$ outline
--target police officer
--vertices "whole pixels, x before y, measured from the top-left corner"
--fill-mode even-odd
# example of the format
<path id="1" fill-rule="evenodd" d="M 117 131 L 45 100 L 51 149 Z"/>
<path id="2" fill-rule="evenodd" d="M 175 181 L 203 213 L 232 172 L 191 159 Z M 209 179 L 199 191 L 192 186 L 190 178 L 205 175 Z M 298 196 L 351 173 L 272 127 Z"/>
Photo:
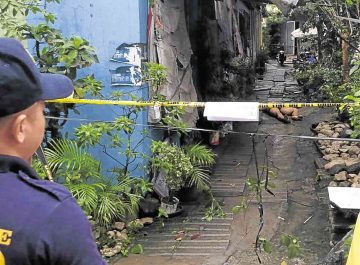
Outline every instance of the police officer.
<path id="1" fill-rule="evenodd" d="M 60 75 L 40 73 L 29 54 L 19 42 L 13 39 L 0 38 L 0 265 L 40 265 L 44 264 L 73 265 L 94 265 L 105 264 L 100 255 L 92 236 L 90 224 L 75 200 L 67 190 L 61 185 L 47 181 L 39 180 L 31 165 L 32 156 L 42 142 L 45 124 L 44 115 L 44 100 L 68 97 L 73 91 L 72 81 L 64 76 Z"/>

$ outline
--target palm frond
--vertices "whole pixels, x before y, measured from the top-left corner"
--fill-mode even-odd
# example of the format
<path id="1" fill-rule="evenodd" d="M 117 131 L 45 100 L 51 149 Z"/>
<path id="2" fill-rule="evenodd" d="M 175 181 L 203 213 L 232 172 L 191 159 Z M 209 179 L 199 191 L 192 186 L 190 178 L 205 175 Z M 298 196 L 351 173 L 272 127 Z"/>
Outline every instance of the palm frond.
<path id="1" fill-rule="evenodd" d="M 126 208 L 125 203 L 120 200 L 119 199 L 116 195 L 110 192 L 100 192 L 99 195 L 98 206 L 95 212 L 95 217 L 100 223 L 101 224 L 106 226 L 107 225 L 111 224 L 114 219 L 118 218 L 122 218 L 125 216 L 126 212 Z"/>
<path id="2" fill-rule="evenodd" d="M 194 168 L 190 177 L 189 186 L 195 185 L 198 189 L 203 190 L 209 190 L 210 188 L 210 174 L 209 176 L 210 171 L 199 167 L 194 167 Z"/>
<path id="3" fill-rule="evenodd" d="M 66 186 L 72 194 L 76 199 L 80 206 L 87 214 L 91 214 L 97 206 L 98 200 L 98 188 L 101 187 L 100 184 L 90 184 L 83 183 L 79 184 L 66 184 Z"/>
<path id="4" fill-rule="evenodd" d="M 213 152 L 213 151 L 208 148 L 204 145 L 198 144 L 194 144 L 196 145 L 189 146 L 189 145 L 184 147 L 184 149 L 186 153 L 190 158 L 193 165 L 206 166 L 210 166 L 214 164 L 216 155 Z"/>
<path id="5" fill-rule="evenodd" d="M 73 172 L 85 178 L 90 176 L 99 178 L 100 174 L 100 163 L 96 160 L 82 148 L 74 141 L 66 139 L 59 140 L 50 142 L 49 148 L 44 149 L 45 156 L 47 157 L 48 163 L 51 169 L 56 172 L 59 171 L 64 174 L 64 172 Z"/>

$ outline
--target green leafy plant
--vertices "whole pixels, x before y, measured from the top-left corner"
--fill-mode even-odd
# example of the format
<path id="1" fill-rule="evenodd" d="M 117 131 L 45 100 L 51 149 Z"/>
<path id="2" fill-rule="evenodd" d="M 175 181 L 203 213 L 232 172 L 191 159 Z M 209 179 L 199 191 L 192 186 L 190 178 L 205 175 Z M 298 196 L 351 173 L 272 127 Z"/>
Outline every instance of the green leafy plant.
<path id="1" fill-rule="evenodd" d="M 224 218 L 226 215 L 220 204 L 211 194 L 211 204 L 210 206 L 205 212 L 203 219 L 209 222 L 211 222 L 215 216 L 216 217 Z"/>
<path id="2" fill-rule="evenodd" d="M 159 219 L 161 227 L 164 227 L 164 225 L 165 227 L 164 218 L 168 218 L 169 216 L 165 209 L 161 207 L 158 209 L 158 213 L 157 218 Z"/>
<path id="3" fill-rule="evenodd" d="M 348 111 L 350 116 L 350 120 L 351 124 L 354 129 L 354 133 L 353 133 L 352 137 L 358 137 L 360 134 L 360 74 L 357 70 L 353 75 L 352 74 L 350 80 L 339 87 L 339 91 L 344 91 L 344 94 L 348 94 L 343 99 L 348 102 L 354 103 L 354 104 L 350 106 L 346 105 L 346 102 L 341 108 L 340 106 L 340 111 Z"/>
<path id="4" fill-rule="evenodd" d="M 311 88 L 315 90 L 319 90 L 327 96 L 333 101 L 337 101 L 344 96 L 343 91 L 338 91 L 338 86 L 340 86 L 342 82 L 341 71 L 336 69 L 331 68 L 321 65 L 316 65 L 311 67 L 306 67 L 295 73 L 294 76 L 299 82 L 301 84 L 304 86 L 305 90 L 307 90 Z"/>
<path id="5" fill-rule="evenodd" d="M 47 23 L 54 23 L 56 19 L 54 15 L 43 8 L 43 4 L 41 0 L 0 0 L 0 19 L 2 22 L 0 26 L 0 29 L 4 30 L 6 36 L 20 38 L 24 37 L 24 28 L 26 27 L 26 23 L 24 18 L 27 17 L 30 13 L 35 14 L 41 14 Z M 48 3 L 55 2 L 60 3 L 60 0 L 44 0 Z"/>
<path id="6" fill-rule="evenodd" d="M 44 150 L 46 156 L 50 167 L 55 174 L 57 181 L 65 185 L 77 200 L 79 204 L 87 215 L 93 216 L 95 221 L 103 226 L 107 226 L 117 219 L 123 219 L 129 215 L 135 215 L 140 195 L 136 194 L 132 191 L 132 187 L 136 186 L 136 180 L 129 178 L 124 178 L 113 184 L 101 174 L 100 162 L 94 159 L 84 148 L 79 146 L 75 141 L 67 140 L 58 140 L 50 143 L 49 147 Z"/>
<path id="7" fill-rule="evenodd" d="M 0 28 L 4 31 L 6 36 L 21 39 L 30 39 L 34 40 L 34 57 L 42 73 L 57 73 L 66 75 L 76 83 L 75 97 L 84 97 L 86 93 L 95 96 L 100 96 L 100 91 L 102 87 L 101 83 L 90 77 L 81 79 L 76 82 L 77 76 L 77 70 L 90 66 L 98 61 L 94 46 L 90 45 L 88 41 L 78 36 L 73 36 L 69 38 L 62 36 L 61 32 L 52 26 L 56 20 L 56 16 L 52 13 L 48 12 L 44 6 L 44 1 L 38 0 L 0 0 L 0 20 L 5 23 L 1 23 Z M 76 112 L 75 105 L 54 104 L 48 104 L 45 112 L 47 116 L 56 117 L 67 116 L 71 108 Z M 49 119 L 47 126 L 46 140 L 61 138 L 60 130 L 67 120 Z M 42 22 L 38 24 L 31 24 L 27 23 L 27 18 L 30 13 L 42 16 Z M 48 3 L 60 3 L 60 0 L 44 0 Z"/>
<path id="8" fill-rule="evenodd" d="M 117 166 L 112 170 L 118 172 L 122 176 L 132 176 L 134 171 L 138 169 L 138 168 L 145 173 L 147 169 L 146 166 L 139 168 L 140 166 L 137 159 L 147 159 L 146 154 L 140 151 L 141 144 L 143 143 L 148 135 L 147 129 L 141 132 L 142 138 L 138 139 L 134 142 L 135 127 L 140 113 L 142 109 L 140 108 L 127 108 L 118 119 L 117 117 L 113 122 L 97 122 L 86 124 L 84 124 L 77 128 L 75 134 L 80 144 L 88 147 L 100 146 L 103 150 L 103 152 L 116 162 Z M 116 150 L 118 154 L 116 157 L 112 155 L 110 150 Z"/>
<path id="9" fill-rule="evenodd" d="M 271 254 L 272 252 L 272 246 L 270 242 L 263 237 L 260 237 L 259 240 L 260 246 L 267 254 Z"/>
<path id="10" fill-rule="evenodd" d="M 160 64 L 152 62 L 147 62 L 149 63 L 145 63 L 145 67 L 143 75 L 144 75 L 144 80 L 150 82 L 154 95 L 155 95 L 155 99 L 159 92 L 159 90 L 167 81 L 167 68 L 164 66 Z"/>
<path id="11" fill-rule="evenodd" d="M 164 170 L 166 173 L 165 177 L 166 183 L 172 193 L 176 192 L 181 188 L 185 186 L 186 180 L 191 174 L 193 171 L 193 166 L 190 159 L 184 152 L 180 147 L 165 142 L 159 141 L 153 141 L 151 145 L 151 151 L 153 155 L 151 159 L 151 164 L 154 169 L 160 170 Z"/>
<path id="12" fill-rule="evenodd" d="M 180 188 L 187 186 L 193 186 L 193 185 L 202 190 L 209 190 L 209 171 L 206 167 L 211 166 L 215 161 L 215 154 L 204 146 L 197 144 L 197 145 L 181 147 L 164 142 L 158 141 L 152 141 L 151 149 L 153 156 L 151 159 L 151 164 L 154 169 L 166 171 L 165 179 L 169 189 L 173 192 L 180 190 Z"/>
<path id="13" fill-rule="evenodd" d="M 292 235 L 284 234 L 282 234 L 280 238 L 282 245 L 286 247 L 287 249 L 287 255 L 289 259 L 292 259 L 296 257 L 300 256 L 301 252 L 301 248 L 299 239 Z"/>

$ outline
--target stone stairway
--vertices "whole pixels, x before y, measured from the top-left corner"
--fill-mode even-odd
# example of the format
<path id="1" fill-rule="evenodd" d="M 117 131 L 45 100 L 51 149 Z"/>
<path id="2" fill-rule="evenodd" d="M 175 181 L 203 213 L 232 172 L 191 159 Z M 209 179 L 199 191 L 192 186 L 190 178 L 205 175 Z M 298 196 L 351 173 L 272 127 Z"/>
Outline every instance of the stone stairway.
<path id="1" fill-rule="evenodd" d="M 206 256 L 213 255 L 217 253 L 224 253 L 229 243 L 230 237 L 230 230 L 233 219 L 233 214 L 228 212 L 224 218 L 214 218 L 210 223 L 203 218 L 204 214 L 196 214 L 192 213 L 191 215 L 184 215 L 164 220 L 164 225 L 160 222 L 150 227 L 143 229 L 141 238 L 140 236 L 138 242 L 144 246 L 145 254 L 153 256 Z"/>

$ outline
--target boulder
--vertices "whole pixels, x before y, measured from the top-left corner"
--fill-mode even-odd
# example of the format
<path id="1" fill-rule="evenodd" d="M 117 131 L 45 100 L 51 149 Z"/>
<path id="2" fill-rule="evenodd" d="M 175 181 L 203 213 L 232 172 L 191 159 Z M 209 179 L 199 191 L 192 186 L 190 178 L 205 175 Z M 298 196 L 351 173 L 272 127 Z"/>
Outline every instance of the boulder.
<path id="1" fill-rule="evenodd" d="M 343 130 L 344 129 L 340 127 L 336 127 L 336 125 L 334 131 L 337 133 L 341 133 Z"/>
<path id="2" fill-rule="evenodd" d="M 341 171 L 342 171 L 345 166 L 345 161 L 342 159 L 335 159 L 337 160 L 332 160 L 332 161 L 326 164 L 325 163 L 324 169 L 328 171 L 331 174 L 335 174 Z"/>
<path id="3" fill-rule="evenodd" d="M 360 184 L 360 176 L 357 176 L 353 178 L 352 181 L 353 184 Z"/>
<path id="4" fill-rule="evenodd" d="M 349 173 L 356 173 L 360 171 L 360 160 L 356 155 L 355 157 L 351 156 L 352 157 L 346 160 L 345 161 L 345 170 Z"/>
<path id="5" fill-rule="evenodd" d="M 149 225 L 153 223 L 154 221 L 155 220 L 151 217 L 144 217 L 146 218 L 142 218 L 140 219 L 140 223 L 142 223 L 145 227 L 145 225 Z"/>
<path id="6" fill-rule="evenodd" d="M 327 154 L 339 154 L 340 153 L 339 150 L 336 149 L 332 147 L 330 148 L 326 148 L 325 151 Z"/>
<path id="7" fill-rule="evenodd" d="M 351 187 L 356 188 L 360 188 L 360 184 L 355 184 L 357 183 L 353 184 L 352 183 Z"/>
<path id="8" fill-rule="evenodd" d="M 329 129 L 331 128 L 329 124 L 325 122 L 320 122 L 315 129 L 318 133 L 319 132 L 324 129 Z"/>
<path id="9" fill-rule="evenodd" d="M 342 181 L 346 181 L 348 176 L 348 173 L 345 171 L 341 171 L 343 172 L 340 172 L 336 174 L 335 175 L 334 180 L 340 182 Z"/>
<path id="10" fill-rule="evenodd" d="M 360 148 L 356 145 L 354 145 L 350 147 L 348 151 L 348 152 L 350 155 L 354 155 L 358 156 L 360 153 Z"/>
<path id="11" fill-rule="evenodd" d="M 113 239 L 115 237 L 115 233 L 117 232 L 114 231 L 109 231 L 108 230 L 107 235 L 109 239 Z"/>
<path id="12" fill-rule="evenodd" d="M 341 147 L 341 143 L 336 141 L 335 141 L 331 144 L 332 148 L 340 149 Z"/>
<path id="13" fill-rule="evenodd" d="M 341 153 L 340 156 L 342 158 L 345 160 L 345 159 L 349 159 L 350 157 L 351 156 L 347 153 Z"/>
<path id="14" fill-rule="evenodd" d="M 112 228 L 116 230 L 121 231 L 125 228 L 125 223 L 123 222 L 115 222 L 112 226 Z"/>
<path id="15" fill-rule="evenodd" d="M 342 181 L 344 182 L 340 182 L 338 186 L 341 187 L 350 187 L 352 184 L 351 183 L 347 181 Z"/>
<path id="16" fill-rule="evenodd" d="M 117 231 L 116 234 L 116 239 L 122 241 L 127 239 L 128 237 L 127 233 Z"/>
<path id="17" fill-rule="evenodd" d="M 350 138 L 354 131 L 350 129 L 345 129 L 347 130 L 343 130 L 340 134 L 340 138 Z"/>
<path id="18" fill-rule="evenodd" d="M 319 132 L 322 134 L 328 137 L 332 137 L 332 136 L 334 133 L 335 132 L 330 129 L 323 129 Z"/>
<path id="19" fill-rule="evenodd" d="M 331 161 L 339 158 L 339 155 L 337 154 L 331 154 L 323 156 L 323 160 L 324 159 L 328 161 Z"/>
<path id="20" fill-rule="evenodd" d="M 355 174 L 348 174 L 348 178 L 351 180 L 352 180 L 359 175 Z"/>
<path id="21" fill-rule="evenodd" d="M 329 140 L 320 140 L 318 141 L 320 145 L 324 146 L 328 146 L 331 145 L 331 141 Z"/>
<path id="22" fill-rule="evenodd" d="M 121 252 L 122 246 L 121 244 L 116 244 L 114 248 L 110 248 L 108 247 L 104 248 L 100 251 L 103 256 L 108 258 L 112 257 Z"/>
<path id="23" fill-rule="evenodd" d="M 338 185 L 338 183 L 334 181 L 332 181 L 329 183 L 329 187 L 337 187 Z"/>
<path id="24" fill-rule="evenodd" d="M 333 138 L 337 138 L 341 135 L 340 134 L 339 132 L 335 132 L 332 136 Z"/>
<path id="25" fill-rule="evenodd" d="M 341 128 L 342 129 L 346 128 L 345 124 L 339 123 L 340 124 L 336 124 L 334 127 L 334 128 L 339 129 Z"/>
<path id="26" fill-rule="evenodd" d="M 351 147 L 351 146 L 347 144 L 343 144 L 341 147 L 341 150 L 344 150 L 341 152 L 348 152 Z"/>

